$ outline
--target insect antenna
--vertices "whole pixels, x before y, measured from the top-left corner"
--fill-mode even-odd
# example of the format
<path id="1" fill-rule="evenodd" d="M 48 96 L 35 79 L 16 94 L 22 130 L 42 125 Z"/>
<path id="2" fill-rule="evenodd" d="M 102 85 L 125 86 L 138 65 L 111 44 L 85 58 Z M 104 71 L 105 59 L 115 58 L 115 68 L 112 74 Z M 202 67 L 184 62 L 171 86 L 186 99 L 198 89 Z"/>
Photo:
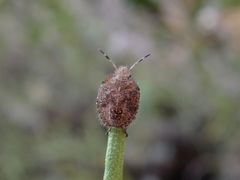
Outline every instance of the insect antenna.
<path id="1" fill-rule="evenodd" d="M 136 65 L 144 60 L 151 55 L 150 53 L 146 55 L 145 56 L 138 60 L 131 66 L 129 70 L 131 71 Z"/>
<path id="2" fill-rule="evenodd" d="M 107 60 L 112 64 L 115 69 L 117 69 L 117 67 L 113 61 L 111 59 L 103 50 L 99 49 L 98 50 L 99 52 L 104 55 Z"/>

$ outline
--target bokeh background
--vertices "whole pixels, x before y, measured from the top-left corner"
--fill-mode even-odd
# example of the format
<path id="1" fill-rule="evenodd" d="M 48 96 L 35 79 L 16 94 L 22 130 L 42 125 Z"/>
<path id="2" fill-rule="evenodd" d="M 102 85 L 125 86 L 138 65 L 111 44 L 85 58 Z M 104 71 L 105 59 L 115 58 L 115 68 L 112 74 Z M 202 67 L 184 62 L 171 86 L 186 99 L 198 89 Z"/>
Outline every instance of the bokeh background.
<path id="1" fill-rule="evenodd" d="M 45 0 L 41 1 L 21 0 L 0 0 L 0 180 L 93 180 L 102 179 L 104 160 L 107 138 L 97 119 L 95 104 L 98 87 L 107 74 L 113 72 L 113 66 L 97 51 L 98 47 L 106 51 L 117 65 L 131 65 L 139 58 L 151 51 L 152 56 L 134 69 L 133 76 L 138 83 L 141 90 L 141 99 L 140 108 L 137 118 L 128 130 L 129 136 L 126 142 L 124 180 L 240 180 L 240 20 L 240 0 L 93 0 Z"/>

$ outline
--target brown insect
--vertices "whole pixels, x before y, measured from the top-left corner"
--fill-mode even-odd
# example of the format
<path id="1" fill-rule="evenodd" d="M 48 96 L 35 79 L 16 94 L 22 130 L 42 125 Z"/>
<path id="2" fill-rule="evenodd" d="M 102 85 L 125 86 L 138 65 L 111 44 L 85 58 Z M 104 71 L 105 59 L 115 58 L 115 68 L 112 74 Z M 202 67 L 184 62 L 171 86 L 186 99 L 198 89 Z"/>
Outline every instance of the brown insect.
<path id="1" fill-rule="evenodd" d="M 140 94 L 140 90 L 138 86 L 134 80 L 131 75 L 131 70 L 140 62 L 146 59 L 151 54 L 148 54 L 137 61 L 129 68 L 127 66 L 123 66 L 117 67 L 106 53 L 101 50 L 99 50 L 108 60 L 112 64 L 115 69 L 114 73 L 109 75 L 102 83 L 98 91 L 97 99 L 96 100 L 97 110 L 99 117 L 100 122 L 103 126 L 109 130 L 113 127 L 119 128 L 123 129 L 127 136 L 126 130 L 129 125 L 135 118 L 139 105 Z"/>

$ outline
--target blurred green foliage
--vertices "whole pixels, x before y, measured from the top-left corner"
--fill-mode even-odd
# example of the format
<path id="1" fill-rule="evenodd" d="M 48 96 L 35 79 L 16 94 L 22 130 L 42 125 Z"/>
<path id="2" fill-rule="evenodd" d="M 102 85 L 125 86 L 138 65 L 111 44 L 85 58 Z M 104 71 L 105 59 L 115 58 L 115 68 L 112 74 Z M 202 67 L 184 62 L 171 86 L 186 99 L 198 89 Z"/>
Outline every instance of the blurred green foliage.
<path id="1" fill-rule="evenodd" d="M 104 130 L 99 125 L 95 111 L 95 100 L 98 88 L 106 76 L 114 71 L 110 63 L 96 51 L 99 47 L 107 51 L 117 65 L 125 64 L 130 65 L 149 51 L 153 54 L 149 60 L 141 63 L 134 69 L 133 74 L 141 90 L 141 98 L 140 109 L 136 120 L 128 130 L 129 136 L 126 143 L 125 179 L 144 179 L 183 180 L 200 179 L 204 180 L 215 179 L 239 179 L 240 165 L 239 157 L 240 149 L 239 136 L 240 120 L 240 60 L 239 47 L 240 28 L 239 24 L 240 10 L 237 6 L 238 1 L 205 1 L 201 0 L 165 1 L 136 0 L 110 2 L 106 1 L 47 0 L 43 1 L 1 1 L 0 2 L 0 168 L 0 179 L 6 180 L 85 179 L 102 179 L 105 151 L 107 138 Z"/>
<path id="2" fill-rule="evenodd" d="M 146 10 L 147 10 L 152 13 L 156 13 L 159 12 L 159 8 L 158 3 L 152 0 L 127 0 L 126 2 L 130 4 L 134 7 L 140 7 L 145 9 Z"/>
<path id="3" fill-rule="evenodd" d="M 227 7 L 232 7 L 239 6 L 240 5 L 240 1 L 238 0 L 222 0 L 223 5 Z"/>

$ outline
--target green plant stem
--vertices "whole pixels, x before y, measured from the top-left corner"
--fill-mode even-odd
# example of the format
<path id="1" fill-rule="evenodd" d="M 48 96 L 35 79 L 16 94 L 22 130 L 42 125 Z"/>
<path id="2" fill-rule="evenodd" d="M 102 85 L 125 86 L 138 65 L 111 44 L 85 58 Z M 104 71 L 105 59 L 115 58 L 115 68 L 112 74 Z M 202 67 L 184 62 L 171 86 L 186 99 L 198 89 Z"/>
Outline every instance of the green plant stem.
<path id="1" fill-rule="evenodd" d="M 108 141 L 106 153 L 105 162 L 105 168 L 103 180 L 122 180 L 123 178 L 123 172 L 124 152 L 124 148 L 126 135 L 124 131 L 122 129 L 118 128 L 111 128 L 111 129 L 108 134 Z"/>

